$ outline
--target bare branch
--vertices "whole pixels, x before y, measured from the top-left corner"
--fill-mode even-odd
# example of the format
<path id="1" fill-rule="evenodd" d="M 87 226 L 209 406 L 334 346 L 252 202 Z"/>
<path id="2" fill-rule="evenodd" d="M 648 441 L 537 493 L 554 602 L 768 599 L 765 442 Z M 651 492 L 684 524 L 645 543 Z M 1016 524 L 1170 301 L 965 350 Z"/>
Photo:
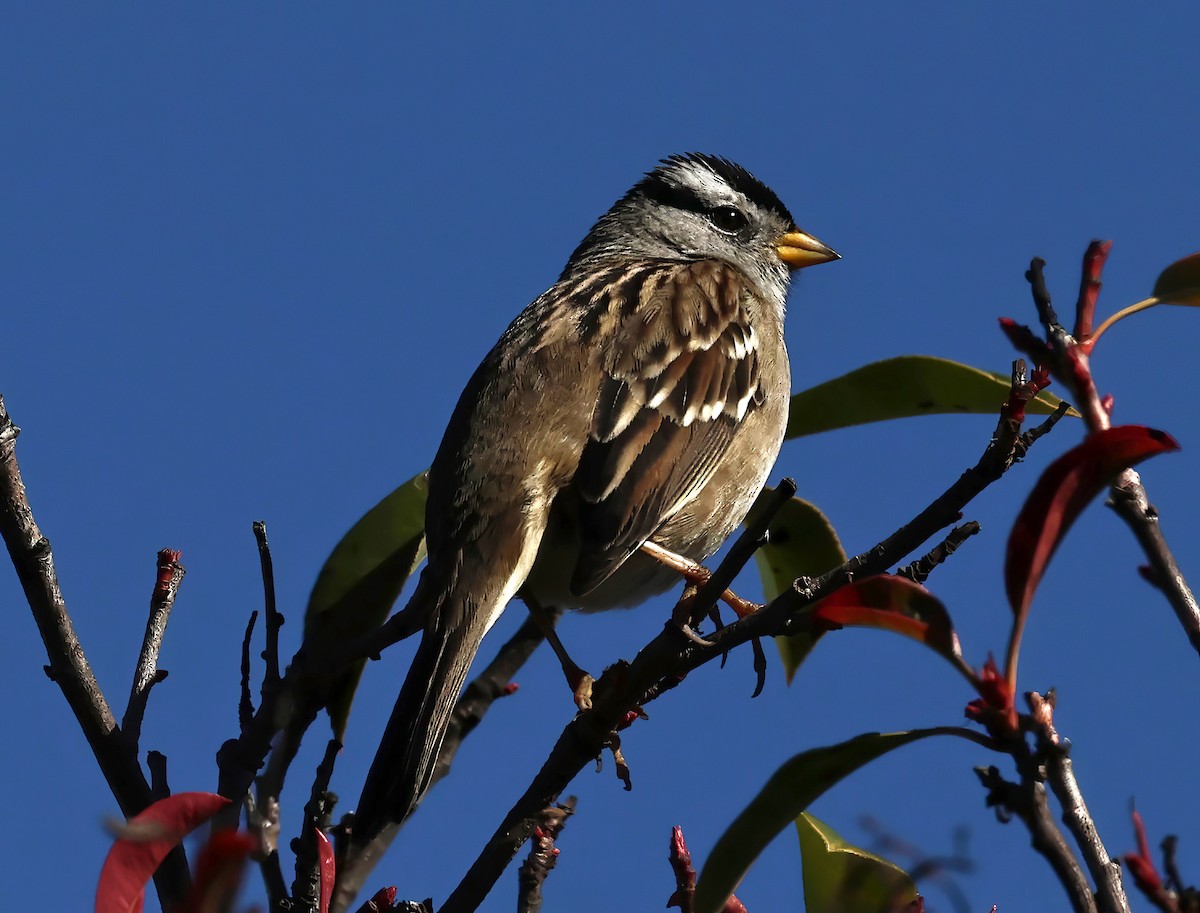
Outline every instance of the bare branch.
<path id="1" fill-rule="evenodd" d="M 49 540 L 43 536 L 34 518 L 16 458 L 15 445 L 20 430 L 12 421 L 0 396 L 0 529 L 50 659 L 47 673 L 59 685 L 123 814 L 130 818 L 146 808 L 154 796 L 137 760 L 136 750 L 124 736 L 97 681 L 76 634 L 58 582 Z M 154 877 L 163 908 L 172 906 L 183 897 L 191 883 L 186 858 L 181 847 L 170 853 Z"/>
<path id="2" fill-rule="evenodd" d="M 240 673 L 240 693 L 238 709 L 239 728 L 244 731 L 250 724 L 255 712 L 252 699 L 250 684 L 251 667 L 250 652 L 252 637 L 258 614 L 256 610 L 250 614 L 244 634 L 242 646 Z"/>
<path id="3" fill-rule="evenodd" d="M 164 549 L 158 551 L 156 581 L 151 595 L 149 615 L 127 707 L 121 726 L 136 755 L 140 738 L 140 734 L 150 690 L 156 684 L 166 678 L 167 672 L 156 667 L 167 625 L 180 584 L 186 571 L 179 561 L 181 554 L 178 550 Z"/>

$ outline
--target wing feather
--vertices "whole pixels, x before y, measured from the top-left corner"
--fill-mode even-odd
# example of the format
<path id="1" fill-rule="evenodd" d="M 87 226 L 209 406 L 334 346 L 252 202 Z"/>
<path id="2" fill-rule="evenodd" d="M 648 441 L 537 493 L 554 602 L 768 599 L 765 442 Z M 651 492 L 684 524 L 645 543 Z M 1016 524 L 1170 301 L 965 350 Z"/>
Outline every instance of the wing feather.
<path id="1" fill-rule="evenodd" d="M 625 308 L 602 359 L 605 375 L 590 435 L 573 482 L 580 497 L 581 551 L 570 585 L 579 596 L 599 585 L 707 484 L 746 412 L 760 403 L 757 339 L 746 311 L 747 282 L 738 272 L 720 263 L 700 261 L 686 264 L 647 264 L 653 275 L 638 275 L 639 293 L 634 307 L 622 296 Z"/>

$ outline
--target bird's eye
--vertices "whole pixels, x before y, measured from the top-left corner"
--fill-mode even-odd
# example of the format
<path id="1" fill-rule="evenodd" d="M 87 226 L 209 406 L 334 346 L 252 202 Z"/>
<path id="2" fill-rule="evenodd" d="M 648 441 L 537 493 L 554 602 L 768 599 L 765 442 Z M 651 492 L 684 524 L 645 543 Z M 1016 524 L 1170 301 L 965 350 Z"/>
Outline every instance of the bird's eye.
<path id="1" fill-rule="evenodd" d="M 745 228 L 748 223 L 746 216 L 738 209 L 732 206 L 719 206 L 710 211 L 711 221 L 719 230 L 730 233 L 735 233 Z"/>

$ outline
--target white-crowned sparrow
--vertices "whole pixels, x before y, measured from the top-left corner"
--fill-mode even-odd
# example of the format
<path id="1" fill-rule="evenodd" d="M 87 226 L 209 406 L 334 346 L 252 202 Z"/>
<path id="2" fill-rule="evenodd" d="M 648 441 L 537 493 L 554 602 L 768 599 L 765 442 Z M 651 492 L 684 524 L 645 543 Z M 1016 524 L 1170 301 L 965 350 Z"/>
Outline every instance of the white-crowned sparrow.
<path id="1" fill-rule="evenodd" d="M 425 621 L 423 636 L 364 787 L 353 831 L 360 847 L 388 824 L 406 819 L 428 786 L 452 709 L 482 638 L 514 596 L 525 592 L 542 604 L 590 609 L 627 605 L 667 589 L 679 576 L 638 550 L 647 539 L 699 562 L 713 553 L 742 520 L 767 478 L 785 435 L 791 375 L 782 329 L 791 270 L 836 259 L 838 254 L 798 228 L 778 196 L 742 167 L 722 158 L 692 153 L 664 160 L 603 215 L 571 256 L 559 280 L 516 317 L 462 392 L 430 471 L 426 523 L 429 559 L 409 608 Z"/>

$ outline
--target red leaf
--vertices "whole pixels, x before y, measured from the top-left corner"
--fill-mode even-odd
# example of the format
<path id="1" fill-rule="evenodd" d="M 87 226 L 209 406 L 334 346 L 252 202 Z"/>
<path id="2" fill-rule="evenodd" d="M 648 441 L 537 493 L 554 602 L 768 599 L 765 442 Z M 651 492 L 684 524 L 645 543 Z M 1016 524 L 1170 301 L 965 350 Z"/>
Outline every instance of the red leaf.
<path id="1" fill-rule="evenodd" d="M 181 907 L 181 913 L 230 913 L 244 872 L 247 858 L 259 848 L 259 839 L 248 833 L 224 829 L 213 834 L 203 848 L 198 859 L 192 888 Z"/>
<path id="2" fill-rule="evenodd" d="M 1132 819 L 1139 852 L 1123 854 L 1123 858 L 1133 877 L 1134 882 L 1141 891 L 1152 898 L 1163 889 L 1162 880 L 1156 869 L 1151 855 L 1143 821 L 1139 812 L 1132 810 Z"/>
<path id="3" fill-rule="evenodd" d="M 320 902 L 319 909 L 320 913 L 328 913 L 336 877 L 336 864 L 334 850 L 325 833 L 320 828 L 315 828 L 320 880 Z"/>
<path id="4" fill-rule="evenodd" d="M 843 587 L 819 602 L 812 610 L 814 617 L 837 626 L 854 626 L 889 630 L 923 643 L 947 658 L 961 656 L 958 640 L 945 607 L 925 588 L 907 578 L 895 575 L 878 575 Z"/>
<path id="5" fill-rule="evenodd" d="M 231 801 L 219 795 L 195 792 L 177 794 L 158 801 L 130 820 L 109 852 L 102 869 L 97 890 L 95 908 L 96 913 L 141 913 L 145 886 L 167 854 L 190 832 L 208 820 Z"/>
<path id="6" fill-rule="evenodd" d="M 1027 612 L 1035 591 L 1059 543 L 1086 505 L 1124 470 L 1153 455 L 1180 449 L 1177 443 L 1169 434 L 1141 426 L 1119 426 L 1095 433 L 1051 464 L 1042 475 L 1019 514 L 1009 537 L 1005 570 L 1006 591 L 1014 614 L 1021 620 Z"/>

